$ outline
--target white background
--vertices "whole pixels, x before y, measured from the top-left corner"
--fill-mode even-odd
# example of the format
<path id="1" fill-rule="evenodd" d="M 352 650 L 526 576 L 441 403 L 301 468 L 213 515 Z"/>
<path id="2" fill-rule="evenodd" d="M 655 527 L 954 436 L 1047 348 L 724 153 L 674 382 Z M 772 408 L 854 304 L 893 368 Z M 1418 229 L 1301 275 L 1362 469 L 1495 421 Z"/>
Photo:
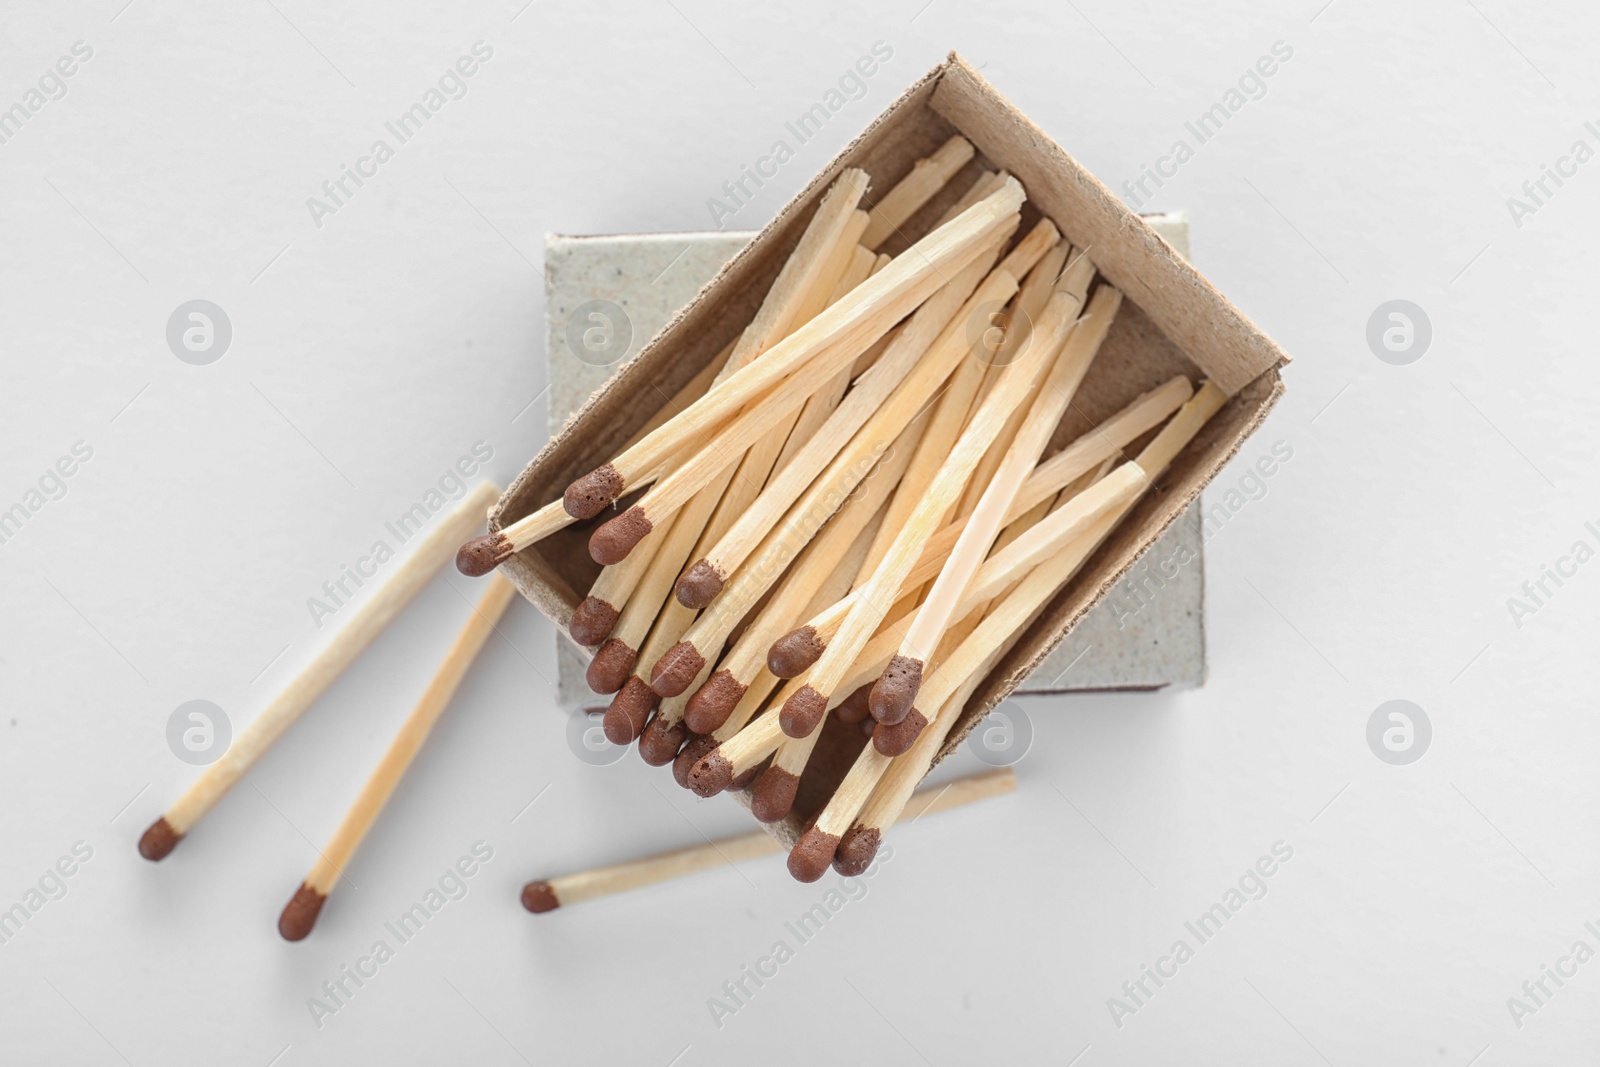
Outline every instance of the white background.
<path id="1" fill-rule="evenodd" d="M 92 4 L 11 3 L 0 20 L 0 106 L 10 106 L 80 39 L 94 55 L 0 152 L 0 507 L 16 502 L 79 440 L 94 455 L 0 552 L 4 604 L 0 908 L 17 901 L 78 840 L 94 855 L 0 952 L 0 1061 L 72 1064 L 546 1063 L 592 1058 L 647 1065 L 770 1062 L 968 1063 L 993 1054 L 1028 1063 L 1508 1064 L 1577 1062 L 1600 1049 L 1600 962 L 1589 962 L 1518 1028 L 1506 1001 L 1600 922 L 1593 635 L 1600 564 L 1585 566 L 1518 628 L 1506 604 L 1595 521 L 1594 162 L 1517 226 L 1505 202 L 1600 119 L 1591 6 L 1475 0 L 1174 4 L 849 3 L 764 9 L 736 2 L 375 4 L 253 0 L 218 11 L 160 0 Z M 242 727 L 319 643 L 305 602 L 480 439 L 494 447 L 491 475 L 508 480 L 542 440 L 542 235 L 704 229 L 707 201 L 879 39 L 894 56 L 729 226 L 757 227 L 899 91 L 955 47 L 1110 186 L 1121 188 L 1280 39 L 1294 57 L 1144 208 L 1190 210 L 1196 263 L 1294 357 L 1287 396 L 1221 485 L 1280 440 L 1294 455 L 1207 548 L 1210 684 L 1185 694 L 1093 696 L 1035 702 L 1019 794 L 895 834 L 893 860 L 719 1030 L 706 1003 L 837 881 L 798 886 L 772 859 L 537 918 L 517 906 L 522 881 L 744 829 L 747 818 L 727 801 L 700 803 L 633 758 L 599 769 L 573 758 L 553 695 L 548 625 L 518 602 L 363 850 L 308 942 L 281 942 L 274 920 L 478 595 L 472 580 L 445 574 L 163 865 L 137 858 L 136 836 L 195 775 L 167 749 L 165 723 L 182 701 L 213 699 Z M 494 57 L 338 214 L 314 225 L 305 203 L 479 39 Z M 319 1030 L 306 1002 L 479 839 L 495 858 Z M 1114 1025 L 1107 1002 L 1280 839 L 1294 858 L 1135 1015 Z M 220 362 L 191 367 L 166 347 L 167 316 L 195 297 L 223 306 L 235 336 Z M 1434 340 L 1420 363 L 1390 367 L 1367 348 L 1367 317 L 1393 297 L 1425 308 Z M 1435 737 L 1417 764 L 1381 763 L 1364 740 L 1371 711 L 1397 697 L 1425 708 Z"/>

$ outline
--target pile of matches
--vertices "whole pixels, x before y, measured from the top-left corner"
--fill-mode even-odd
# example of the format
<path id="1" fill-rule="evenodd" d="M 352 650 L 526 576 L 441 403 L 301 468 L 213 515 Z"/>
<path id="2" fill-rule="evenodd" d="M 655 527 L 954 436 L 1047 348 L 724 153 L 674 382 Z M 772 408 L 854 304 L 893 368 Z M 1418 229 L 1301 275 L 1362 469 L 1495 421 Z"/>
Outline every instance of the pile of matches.
<path id="1" fill-rule="evenodd" d="M 973 690 L 1226 399 L 1217 387 L 1175 376 L 1049 457 L 1043 455 L 1118 312 L 1122 297 L 1046 218 L 1017 240 L 1025 192 L 1014 176 L 986 171 L 933 229 L 893 258 L 875 252 L 975 154 L 966 139 L 954 137 L 865 212 L 859 208 L 870 176 L 852 168 L 837 177 L 745 331 L 608 463 L 570 484 L 561 500 L 459 549 L 458 568 L 479 576 L 557 529 L 602 515 L 621 495 L 649 486 L 637 503 L 594 528 L 589 553 L 604 568 L 570 623 L 571 637 L 595 651 L 586 677 L 594 691 L 613 695 L 603 726 L 613 744 L 637 742 L 646 763 L 673 766 L 677 782 L 703 796 L 749 787 L 754 815 L 768 824 L 786 817 L 828 712 L 870 737 L 835 793 L 789 853 L 788 869 L 799 880 L 862 872 L 935 758 Z M 1133 459 L 1122 451 L 1159 428 Z"/>

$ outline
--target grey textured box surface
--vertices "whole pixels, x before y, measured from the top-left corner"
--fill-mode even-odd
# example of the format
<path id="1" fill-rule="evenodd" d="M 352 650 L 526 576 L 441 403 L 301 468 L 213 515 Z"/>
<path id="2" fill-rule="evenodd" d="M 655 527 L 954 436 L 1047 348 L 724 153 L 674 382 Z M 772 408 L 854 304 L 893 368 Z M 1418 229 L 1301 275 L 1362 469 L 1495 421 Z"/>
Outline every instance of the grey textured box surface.
<path id="1" fill-rule="evenodd" d="M 622 362 L 636 354 L 753 234 L 748 232 L 697 233 L 577 237 L 548 235 L 545 243 L 549 420 L 552 428 L 567 420 Z M 1017 690 L 1017 695 L 1105 689 L 1149 689 L 1202 684 L 1205 673 L 1202 538 L 1198 500 Z M 559 699 L 564 707 L 605 702 L 590 691 L 584 679 L 587 659 L 563 633 L 557 637 Z M 1182 214 L 1150 218 L 1153 227 L 1181 254 L 1188 256 L 1188 225 Z"/>

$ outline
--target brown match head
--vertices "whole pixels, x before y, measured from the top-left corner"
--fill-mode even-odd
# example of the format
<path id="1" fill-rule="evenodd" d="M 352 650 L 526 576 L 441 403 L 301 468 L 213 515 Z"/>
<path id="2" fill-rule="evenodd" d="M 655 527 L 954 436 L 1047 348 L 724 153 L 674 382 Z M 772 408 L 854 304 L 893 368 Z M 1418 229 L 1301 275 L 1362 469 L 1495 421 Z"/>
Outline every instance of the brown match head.
<path id="1" fill-rule="evenodd" d="M 304 939 L 313 929 L 327 896 L 303 882 L 281 913 L 278 925 L 280 935 L 287 941 L 295 942 Z"/>
<path id="2" fill-rule="evenodd" d="M 163 816 L 150 826 L 141 837 L 138 844 L 138 851 L 143 858 L 153 862 L 160 861 L 170 854 L 184 835 L 177 832 Z"/>
<path id="3" fill-rule="evenodd" d="M 835 709 L 834 713 L 841 723 L 852 725 L 864 721 L 869 715 L 868 697 L 871 689 L 871 682 L 855 690 Z"/>
<path id="4" fill-rule="evenodd" d="M 733 767 L 730 761 L 723 756 L 715 746 L 695 763 L 688 774 L 689 788 L 701 797 L 711 797 L 727 789 L 734 779 Z"/>
<path id="5" fill-rule="evenodd" d="M 521 901 L 525 909 L 532 913 L 544 913 L 560 908 L 560 902 L 551 884 L 544 880 L 536 880 L 525 884 L 521 894 Z"/>
<path id="6" fill-rule="evenodd" d="M 869 715 L 858 724 L 858 728 L 863 736 L 869 740 L 873 737 L 878 724 Z"/>
<path id="7" fill-rule="evenodd" d="M 681 750 L 673 764 L 673 777 L 682 788 L 691 789 L 690 774 L 699 761 L 717 747 L 718 742 L 712 736 L 697 736 L 690 739 Z"/>
<path id="8" fill-rule="evenodd" d="M 869 698 L 869 709 L 875 721 L 888 725 L 899 724 L 911 711 L 922 681 L 923 662 L 919 659 L 896 654 L 873 686 Z"/>
<path id="9" fill-rule="evenodd" d="M 641 757 L 649 766 L 663 766 L 675 761 L 688 734 L 688 730 L 683 721 L 666 723 L 658 712 L 646 726 L 640 735 L 638 744 Z"/>
<path id="10" fill-rule="evenodd" d="M 612 638 L 605 641 L 596 652 L 586 671 L 586 681 L 594 692 L 601 694 L 615 693 L 622 688 L 630 676 L 637 657 L 636 651 L 620 639 Z"/>
<path id="11" fill-rule="evenodd" d="M 819 638 L 815 629 L 808 624 L 779 637 L 769 648 L 767 659 L 768 669 L 778 678 L 793 678 L 802 673 L 817 661 L 825 650 L 825 645 Z"/>
<path id="12" fill-rule="evenodd" d="M 690 730 L 696 733 L 708 734 L 721 727 L 727 720 L 749 687 L 739 682 L 726 668 L 713 673 L 707 680 L 690 698 L 685 709 L 685 722 Z"/>
<path id="13" fill-rule="evenodd" d="M 727 577 L 705 559 L 700 559 L 680 576 L 675 586 L 675 594 L 679 602 L 685 606 L 699 610 L 707 608 L 723 589 Z"/>
<path id="14" fill-rule="evenodd" d="M 802 882 L 813 882 L 821 878 L 829 868 L 840 840 L 837 836 L 824 833 L 812 826 L 803 833 L 789 854 L 787 866 L 792 876 Z"/>
<path id="15" fill-rule="evenodd" d="M 821 723 L 827 712 L 827 698 L 809 685 L 805 685 L 785 701 L 779 715 L 779 725 L 785 735 L 794 738 L 806 738 Z"/>
<path id="16" fill-rule="evenodd" d="M 651 669 L 650 686 L 657 694 L 664 698 L 677 696 L 684 692 L 694 680 L 705 665 L 705 658 L 691 641 L 679 641 L 666 652 Z"/>
<path id="17" fill-rule="evenodd" d="M 623 493 L 624 482 L 619 472 L 609 463 L 570 483 L 564 494 L 563 506 L 567 514 L 577 519 L 588 519 L 597 515 Z"/>
<path id="18" fill-rule="evenodd" d="M 461 545 L 456 556 L 456 566 L 463 575 L 476 577 L 488 574 L 515 553 L 512 543 L 503 533 L 496 532 L 472 538 Z"/>
<path id="19" fill-rule="evenodd" d="M 609 637 L 620 615 L 619 610 L 606 601 L 589 595 L 575 609 L 569 627 L 569 635 L 579 644 L 588 647 L 597 647 Z"/>
<path id="20" fill-rule="evenodd" d="M 777 822 L 786 816 L 792 808 L 799 782 L 798 776 L 774 764 L 766 769 L 755 782 L 752 792 L 751 811 L 759 821 L 765 823 Z"/>
<path id="21" fill-rule="evenodd" d="M 653 530 L 653 525 L 640 507 L 634 506 L 599 527 L 590 538 L 589 547 L 591 557 L 595 562 L 605 566 L 615 565 L 625 559 L 635 546 Z"/>
<path id="22" fill-rule="evenodd" d="M 603 718 L 602 726 L 607 739 L 616 745 L 628 745 L 639 737 L 658 699 L 653 691 L 636 675 L 630 675 L 614 697 Z"/>
<path id="23" fill-rule="evenodd" d="M 874 859 L 881 840 L 881 831 L 877 828 L 858 824 L 851 827 L 841 839 L 832 864 L 836 873 L 846 877 L 855 877 L 865 872 Z"/>
<path id="24" fill-rule="evenodd" d="M 872 735 L 873 745 L 880 754 L 889 757 L 899 756 L 909 750 L 927 723 L 925 716 L 918 710 L 914 708 L 905 718 L 893 725 L 878 723 Z"/>

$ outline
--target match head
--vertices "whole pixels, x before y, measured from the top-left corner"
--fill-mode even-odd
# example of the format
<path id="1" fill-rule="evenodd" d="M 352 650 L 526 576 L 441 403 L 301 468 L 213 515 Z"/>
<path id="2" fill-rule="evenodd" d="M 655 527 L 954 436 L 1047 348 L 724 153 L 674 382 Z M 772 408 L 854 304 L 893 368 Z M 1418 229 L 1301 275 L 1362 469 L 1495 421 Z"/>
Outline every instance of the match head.
<path id="1" fill-rule="evenodd" d="M 690 774 L 701 759 L 716 749 L 718 742 L 712 736 L 697 736 L 688 741 L 674 761 L 673 772 L 674 778 L 681 787 L 687 789 L 691 788 Z"/>
<path id="2" fill-rule="evenodd" d="M 456 565 L 459 571 L 467 576 L 478 577 L 490 573 L 514 554 L 512 542 L 502 533 L 497 532 L 472 538 L 461 545 L 456 556 Z"/>
<path id="3" fill-rule="evenodd" d="M 638 744 L 641 757 L 649 766 L 663 766 L 675 761 L 688 734 L 688 730 L 683 721 L 667 724 L 658 713 L 646 726 L 640 736 Z"/>
<path id="4" fill-rule="evenodd" d="M 809 685 L 805 685 L 785 701 L 779 715 L 779 725 L 785 735 L 794 738 L 806 738 L 819 725 L 826 714 L 828 698 Z"/>
<path id="5" fill-rule="evenodd" d="M 825 650 L 825 646 L 818 637 L 815 629 L 808 624 L 779 637 L 769 648 L 767 659 L 768 669 L 778 678 L 793 678 L 802 673 L 817 661 Z"/>
<path id="6" fill-rule="evenodd" d="M 675 586 L 675 596 L 684 606 L 700 610 L 707 608 L 723 589 L 727 576 L 719 572 L 707 559 L 701 559 L 692 565 L 678 580 Z"/>
<path id="7" fill-rule="evenodd" d="M 764 770 L 768 761 L 763 761 L 735 777 L 729 784 L 727 788 L 728 792 L 741 792 L 749 788 Z"/>
<path id="8" fill-rule="evenodd" d="M 536 880 L 525 884 L 521 894 L 521 901 L 525 909 L 532 913 L 544 913 L 560 908 L 560 902 L 551 884 L 544 880 Z"/>
<path id="9" fill-rule="evenodd" d="M 656 694 L 636 675 L 630 675 L 614 697 L 603 718 L 602 726 L 607 739 L 616 745 L 628 745 L 638 738 L 657 702 Z"/>
<path id="10" fill-rule="evenodd" d="M 785 817 L 792 808 L 799 782 L 798 776 L 774 764 L 768 767 L 755 782 L 752 792 L 751 810 L 755 817 L 763 823 L 774 823 Z"/>
<path id="11" fill-rule="evenodd" d="M 857 724 L 865 720 L 869 714 L 868 698 L 872 685 L 868 683 L 855 690 L 835 709 L 834 713 L 839 721 L 847 725 Z"/>
<path id="12" fill-rule="evenodd" d="M 705 658 L 691 641 L 679 641 L 664 654 L 651 669 L 650 686 L 657 694 L 665 698 L 675 697 L 683 693 L 694 680 L 705 665 Z"/>
<path id="13" fill-rule="evenodd" d="M 601 526 L 594 532 L 589 541 L 590 556 L 595 562 L 605 566 L 615 565 L 625 559 L 635 546 L 653 530 L 653 525 L 640 507 L 634 506 Z"/>
<path id="14" fill-rule="evenodd" d="M 170 854 L 184 835 L 177 832 L 163 816 L 150 826 L 141 837 L 138 844 L 138 851 L 143 858 L 153 862 L 160 861 Z"/>
<path id="15" fill-rule="evenodd" d="M 870 715 L 858 722 L 858 727 L 863 737 L 870 741 L 873 736 L 878 725 L 876 720 L 872 719 Z"/>
<path id="16" fill-rule="evenodd" d="M 609 463 L 570 483 L 564 494 L 563 506 L 567 514 L 577 519 L 587 519 L 596 516 L 622 494 L 624 483 L 620 473 Z"/>
<path id="17" fill-rule="evenodd" d="M 787 865 L 792 876 L 802 882 L 813 882 L 821 878 L 830 866 L 840 841 L 839 836 L 823 833 L 813 826 L 804 832 L 789 854 Z"/>
<path id="18" fill-rule="evenodd" d="M 280 935 L 287 941 L 296 942 L 305 938 L 311 931 L 327 898 L 325 894 L 319 892 L 303 882 L 281 913 L 278 925 Z"/>
<path id="19" fill-rule="evenodd" d="M 911 712 L 898 723 L 892 725 L 880 723 L 876 725 L 872 737 L 874 747 L 881 754 L 888 757 L 899 756 L 909 750 L 927 723 L 925 716 L 914 707 Z"/>
<path id="20" fill-rule="evenodd" d="M 901 723 L 911 711 L 922 681 L 924 663 L 919 659 L 896 654 L 873 686 L 869 699 L 869 708 L 874 719 L 882 724 L 891 725 Z"/>
<path id="21" fill-rule="evenodd" d="M 713 673 L 701 687 L 690 697 L 685 710 L 685 719 L 688 729 L 696 733 L 708 734 L 723 726 L 749 687 L 739 682 L 726 668 Z"/>
<path id="22" fill-rule="evenodd" d="M 851 827 L 841 839 L 832 864 L 836 873 L 846 877 L 860 876 L 871 864 L 881 842 L 881 831 L 877 828 L 858 824 Z"/>
<path id="23" fill-rule="evenodd" d="M 600 694 L 615 693 L 623 687 L 632 672 L 637 656 L 637 651 L 618 638 L 609 638 L 597 650 L 586 671 L 586 681 L 593 691 Z"/>
<path id="24" fill-rule="evenodd" d="M 714 741 L 711 750 L 694 764 L 688 774 L 689 788 L 701 797 L 711 797 L 727 789 L 734 779 L 733 767 L 730 761 L 721 754 Z"/>
<path id="25" fill-rule="evenodd" d="M 619 610 L 606 601 L 589 595 L 575 609 L 569 627 L 569 635 L 579 644 L 588 647 L 596 647 L 607 639 L 615 626 L 620 614 Z"/>

